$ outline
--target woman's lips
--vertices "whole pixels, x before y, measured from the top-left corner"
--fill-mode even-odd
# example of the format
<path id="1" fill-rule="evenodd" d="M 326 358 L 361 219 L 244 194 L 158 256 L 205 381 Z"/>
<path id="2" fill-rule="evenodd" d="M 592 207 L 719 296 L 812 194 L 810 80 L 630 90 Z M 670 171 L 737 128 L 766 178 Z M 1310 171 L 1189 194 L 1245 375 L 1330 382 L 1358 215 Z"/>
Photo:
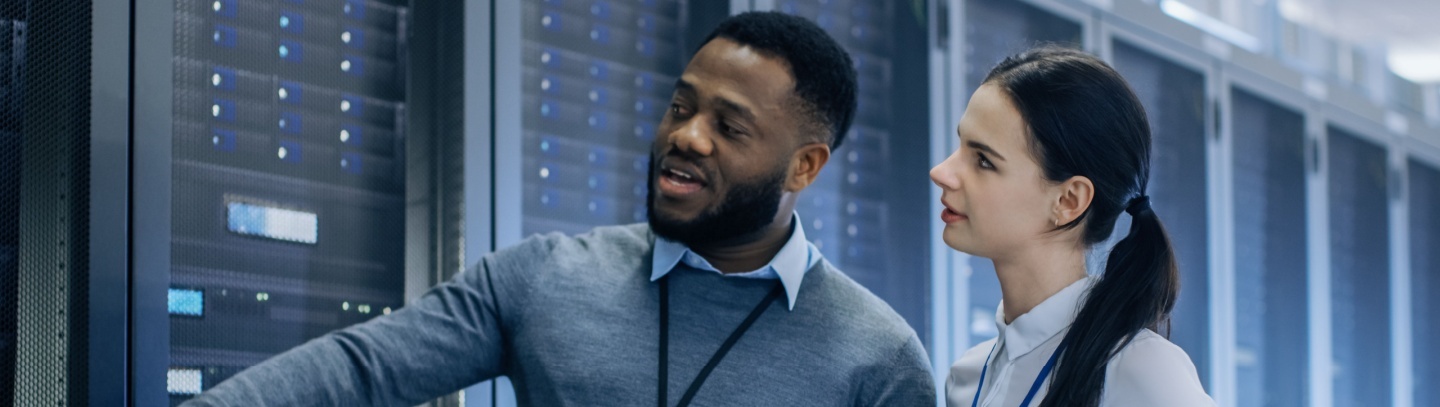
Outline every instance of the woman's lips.
<path id="1" fill-rule="evenodd" d="M 950 224 L 966 220 L 968 220 L 968 216 L 955 211 L 947 207 L 942 211 L 940 216 L 942 221 L 947 224 Z"/>

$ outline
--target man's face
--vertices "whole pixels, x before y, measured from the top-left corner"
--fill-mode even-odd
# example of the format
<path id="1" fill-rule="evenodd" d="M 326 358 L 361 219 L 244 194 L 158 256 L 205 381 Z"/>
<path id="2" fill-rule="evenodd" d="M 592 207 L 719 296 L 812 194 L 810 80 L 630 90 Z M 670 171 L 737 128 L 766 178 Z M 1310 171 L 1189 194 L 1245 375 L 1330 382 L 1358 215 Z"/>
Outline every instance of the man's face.
<path id="1" fill-rule="evenodd" d="M 784 191 L 792 158 L 802 139 L 798 134 L 801 121 L 792 108 L 794 82 L 784 62 L 723 38 L 716 38 L 699 50 L 677 82 L 670 108 L 658 128 L 652 154 L 648 203 L 650 225 L 658 235 L 693 246 L 737 240 L 758 232 L 776 217 Z"/>

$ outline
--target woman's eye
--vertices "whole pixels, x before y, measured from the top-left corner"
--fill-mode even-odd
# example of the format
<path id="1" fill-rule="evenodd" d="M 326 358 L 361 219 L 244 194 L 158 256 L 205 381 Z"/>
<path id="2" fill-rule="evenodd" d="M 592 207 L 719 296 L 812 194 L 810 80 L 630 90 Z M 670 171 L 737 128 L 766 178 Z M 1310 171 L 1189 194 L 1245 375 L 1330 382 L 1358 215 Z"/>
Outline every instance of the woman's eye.
<path id="1" fill-rule="evenodd" d="M 978 155 L 978 162 L 980 167 L 986 169 L 995 169 L 993 163 L 982 153 Z"/>

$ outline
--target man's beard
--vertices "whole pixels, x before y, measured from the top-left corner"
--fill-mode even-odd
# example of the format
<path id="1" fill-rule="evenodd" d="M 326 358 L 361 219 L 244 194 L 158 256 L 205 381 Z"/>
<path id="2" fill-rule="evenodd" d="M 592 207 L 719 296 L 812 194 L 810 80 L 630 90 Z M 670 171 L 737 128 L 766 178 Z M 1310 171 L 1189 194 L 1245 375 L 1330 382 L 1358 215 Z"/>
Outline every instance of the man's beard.
<path id="1" fill-rule="evenodd" d="M 757 235 L 765 227 L 771 224 L 779 210 L 779 205 L 782 195 L 782 186 L 786 172 L 784 165 L 768 176 L 761 177 L 758 182 L 734 185 L 718 206 L 702 211 L 694 220 L 684 221 L 667 218 L 655 211 L 655 183 L 657 178 L 653 173 L 653 167 L 659 164 L 652 158 L 652 175 L 648 177 L 647 214 L 649 224 L 655 235 L 693 247 L 703 247 L 716 243 L 736 241 L 751 235 Z"/>

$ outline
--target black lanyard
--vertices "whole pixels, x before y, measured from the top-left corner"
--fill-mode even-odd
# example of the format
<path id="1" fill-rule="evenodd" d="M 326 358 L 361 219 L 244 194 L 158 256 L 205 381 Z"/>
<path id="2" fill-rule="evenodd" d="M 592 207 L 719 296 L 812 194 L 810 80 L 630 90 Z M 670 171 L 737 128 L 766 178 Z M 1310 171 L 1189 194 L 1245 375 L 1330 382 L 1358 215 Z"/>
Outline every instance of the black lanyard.
<path id="1" fill-rule="evenodd" d="M 775 286 L 725 341 L 702 369 L 681 398 L 676 407 L 683 407 L 688 406 L 708 376 L 736 343 L 770 305 L 782 295 L 783 290 L 778 281 Z M 668 342 L 669 338 L 668 327 L 669 312 L 668 299 L 668 278 L 661 278 L 659 287 L 660 299 L 660 324 L 659 335 L 660 341 L 658 371 L 658 407 L 665 407 L 668 400 Z"/>

